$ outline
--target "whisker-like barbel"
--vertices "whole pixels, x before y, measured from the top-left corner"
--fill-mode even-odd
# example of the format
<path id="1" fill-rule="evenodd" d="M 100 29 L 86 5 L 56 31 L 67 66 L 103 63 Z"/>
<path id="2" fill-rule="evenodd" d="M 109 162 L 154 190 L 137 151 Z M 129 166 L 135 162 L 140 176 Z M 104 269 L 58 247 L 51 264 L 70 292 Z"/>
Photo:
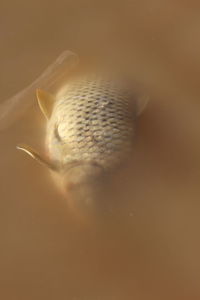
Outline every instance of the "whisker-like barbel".
<path id="1" fill-rule="evenodd" d="M 34 100 L 33 94 L 34 96 L 35 90 L 39 87 L 48 89 L 63 77 L 69 71 L 75 66 L 77 65 L 78 61 L 78 56 L 74 53 L 68 50 L 60 54 L 58 58 L 54 62 L 48 66 L 44 72 L 32 83 L 27 87 L 10 98 L 4 101 L 0 106 L 0 130 L 3 130 L 13 124 L 32 104 Z"/>

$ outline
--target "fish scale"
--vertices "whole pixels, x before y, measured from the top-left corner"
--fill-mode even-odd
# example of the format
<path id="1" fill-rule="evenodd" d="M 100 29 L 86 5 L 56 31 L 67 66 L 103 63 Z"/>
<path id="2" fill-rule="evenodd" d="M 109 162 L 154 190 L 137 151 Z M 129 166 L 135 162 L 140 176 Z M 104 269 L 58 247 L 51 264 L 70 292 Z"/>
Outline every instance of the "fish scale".
<path id="1" fill-rule="evenodd" d="M 136 115 L 136 108 L 133 104 L 129 91 L 121 87 L 117 81 L 104 79 L 100 77 L 88 75 L 88 76 L 77 78 L 67 84 L 61 92 L 57 95 L 57 99 L 54 105 L 51 117 L 47 126 L 47 134 L 46 145 L 50 158 L 59 162 L 63 167 L 74 161 L 83 162 L 94 162 L 106 169 L 114 168 L 125 159 L 132 149 L 135 130 L 134 120 Z M 55 133 L 55 128 L 57 131 L 57 136 Z"/>

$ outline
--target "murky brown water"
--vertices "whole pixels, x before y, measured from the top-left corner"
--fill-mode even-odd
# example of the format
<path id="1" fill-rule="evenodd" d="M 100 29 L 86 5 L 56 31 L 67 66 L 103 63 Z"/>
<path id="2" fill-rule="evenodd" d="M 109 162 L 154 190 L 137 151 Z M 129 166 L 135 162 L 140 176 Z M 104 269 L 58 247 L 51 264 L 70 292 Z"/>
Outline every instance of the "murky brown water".
<path id="1" fill-rule="evenodd" d="M 100 59 L 112 59 L 146 86 L 153 100 L 138 122 L 138 135 L 132 161 L 127 169 L 113 179 L 112 203 L 116 201 L 116 207 L 104 224 L 98 224 L 92 221 L 85 224 L 69 212 L 67 206 L 54 187 L 45 169 L 15 150 L 15 145 L 19 142 L 23 141 L 42 149 L 42 142 L 44 121 L 36 104 L 13 126 L 1 133 L 0 164 L 1 168 L 0 199 L 0 242 L 0 297 L 5 300 L 28 299 L 110 300 L 135 299 L 200 299 L 200 240 L 199 236 L 200 220 L 200 189 L 199 185 L 200 171 L 200 135 L 199 106 L 200 92 L 199 84 L 200 64 L 200 4 L 196 1 L 124 1 L 120 2 L 108 1 L 59 1 L 55 2 L 49 1 L 2 1 L 0 13 L 0 31 L 1 45 L 0 54 L 1 101 L 11 96 L 33 81 L 45 67 L 49 64 L 65 49 L 70 49 L 78 53 L 82 59 L 94 64 Z"/>

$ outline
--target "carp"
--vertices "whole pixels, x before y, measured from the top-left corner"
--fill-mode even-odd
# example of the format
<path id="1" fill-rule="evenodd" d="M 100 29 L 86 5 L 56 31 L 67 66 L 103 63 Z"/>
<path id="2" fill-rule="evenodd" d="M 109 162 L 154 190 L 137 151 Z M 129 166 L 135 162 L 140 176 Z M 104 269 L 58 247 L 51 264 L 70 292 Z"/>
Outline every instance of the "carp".
<path id="1" fill-rule="evenodd" d="M 129 85 L 117 78 L 99 73 L 94 73 L 82 74 L 68 79 L 54 96 L 40 87 L 36 92 L 39 106 L 46 119 L 45 154 L 41 154 L 26 144 L 18 144 L 17 149 L 24 151 L 37 161 L 41 163 L 50 169 L 61 189 L 71 202 L 78 203 L 79 206 L 93 207 L 97 195 L 102 188 L 102 183 L 108 174 L 110 174 L 120 167 L 130 156 L 134 145 L 135 129 L 137 116 L 142 112 L 146 105 L 148 97 L 135 93 L 132 86 Z M 69 51 L 67 57 L 70 56 L 77 62 L 77 56 Z M 52 79 L 52 75 L 50 71 L 47 76 L 43 74 L 42 79 L 48 81 L 46 77 L 50 76 L 50 82 Z M 41 80 L 37 80 L 34 86 L 41 86 Z"/>

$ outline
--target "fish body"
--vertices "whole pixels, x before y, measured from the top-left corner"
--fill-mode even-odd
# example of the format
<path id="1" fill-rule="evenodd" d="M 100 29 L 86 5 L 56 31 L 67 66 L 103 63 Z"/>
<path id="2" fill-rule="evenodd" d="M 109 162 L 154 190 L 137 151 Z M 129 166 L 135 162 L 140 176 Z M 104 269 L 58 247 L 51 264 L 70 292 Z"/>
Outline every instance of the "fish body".
<path id="1" fill-rule="evenodd" d="M 134 102 L 131 98 L 130 92 L 121 87 L 117 81 L 108 80 L 95 76 L 85 76 L 69 82 L 58 94 L 52 112 L 51 116 L 47 124 L 46 139 L 46 146 L 50 159 L 58 164 L 63 171 L 71 164 L 81 164 L 90 163 L 95 164 L 107 171 L 115 168 L 124 161 L 132 150 L 135 132 L 135 120 L 137 112 L 136 101 Z"/>
<path id="2" fill-rule="evenodd" d="M 58 93 L 48 118 L 46 130 L 46 149 L 50 160 L 56 167 L 58 171 L 54 174 L 57 182 L 68 199 L 71 207 L 76 211 L 92 211 L 93 213 L 101 210 L 105 211 L 106 206 L 103 202 L 104 194 L 102 195 L 105 185 L 105 178 L 113 172 L 129 158 L 134 146 L 135 126 L 135 122 L 139 107 L 136 95 L 130 92 L 130 90 L 118 81 L 94 75 L 87 75 L 68 82 Z"/>

